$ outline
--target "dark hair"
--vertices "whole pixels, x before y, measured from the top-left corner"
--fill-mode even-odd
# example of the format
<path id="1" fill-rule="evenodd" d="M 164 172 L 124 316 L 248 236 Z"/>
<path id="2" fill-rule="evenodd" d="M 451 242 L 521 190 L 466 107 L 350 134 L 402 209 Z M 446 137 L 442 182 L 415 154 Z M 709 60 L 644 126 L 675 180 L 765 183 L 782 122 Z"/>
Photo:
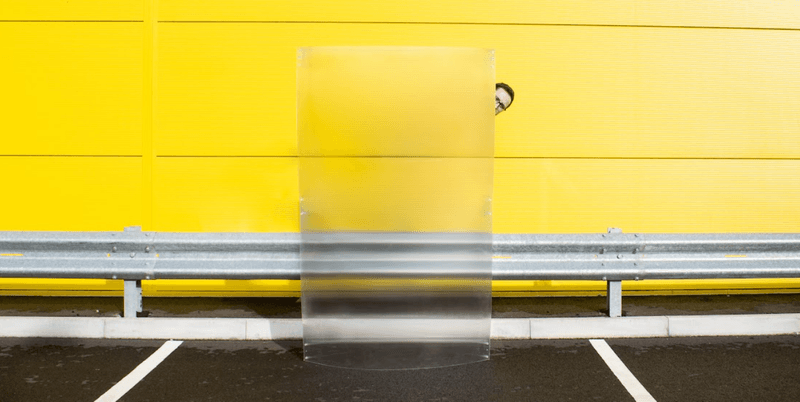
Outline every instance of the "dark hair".
<path id="1" fill-rule="evenodd" d="M 504 83 L 496 83 L 496 89 L 501 88 L 505 90 L 510 96 L 511 100 L 505 109 L 507 109 L 513 103 L 514 97 L 514 92 L 512 88 L 508 85 Z"/>

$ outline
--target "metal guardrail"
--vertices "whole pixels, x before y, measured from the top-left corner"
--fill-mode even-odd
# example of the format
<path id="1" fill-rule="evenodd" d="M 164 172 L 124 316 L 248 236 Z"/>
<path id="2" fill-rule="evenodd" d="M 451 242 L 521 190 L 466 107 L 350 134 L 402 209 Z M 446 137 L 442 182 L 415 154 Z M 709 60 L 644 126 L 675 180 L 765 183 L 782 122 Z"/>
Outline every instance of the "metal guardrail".
<path id="1" fill-rule="evenodd" d="M 154 279 L 300 279 L 300 255 L 301 235 L 296 233 L 180 233 L 146 232 L 130 228 L 120 232 L 0 232 L 0 277 L 33 278 L 96 278 L 125 280 L 126 316 L 136 316 L 127 310 L 138 298 L 138 310 L 141 311 L 141 280 Z M 610 228 L 607 234 L 525 234 L 493 235 L 493 279 L 532 280 L 602 280 L 608 283 L 610 316 L 621 316 L 621 281 L 648 279 L 763 278 L 800 278 L 800 234 L 624 234 Z"/>

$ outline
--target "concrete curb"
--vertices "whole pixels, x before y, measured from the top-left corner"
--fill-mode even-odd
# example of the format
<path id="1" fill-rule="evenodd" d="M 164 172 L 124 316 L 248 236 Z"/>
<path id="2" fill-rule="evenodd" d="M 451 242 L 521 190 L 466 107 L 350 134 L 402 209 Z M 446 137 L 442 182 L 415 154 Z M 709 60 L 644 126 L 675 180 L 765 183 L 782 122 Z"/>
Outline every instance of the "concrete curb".
<path id="1" fill-rule="evenodd" d="M 734 315 L 627 317 L 614 318 L 600 317 L 566 318 L 501 318 L 491 319 L 491 339 L 568 339 L 709 336 L 740 336 L 800 334 L 800 314 L 762 314 L 758 315 Z M 128 319 L 116 317 L 110 318 L 70 317 L 0 317 L 0 337 L 41 337 L 64 338 L 127 339 L 237 340 L 302 340 L 302 319 L 179 318 L 144 318 Z"/>

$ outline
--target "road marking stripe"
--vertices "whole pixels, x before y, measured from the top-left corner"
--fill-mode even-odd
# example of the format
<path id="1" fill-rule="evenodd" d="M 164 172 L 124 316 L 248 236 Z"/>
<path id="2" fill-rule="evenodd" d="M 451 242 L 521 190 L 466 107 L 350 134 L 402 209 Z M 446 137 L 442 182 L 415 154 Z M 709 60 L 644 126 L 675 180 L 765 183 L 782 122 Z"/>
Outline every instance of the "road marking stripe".
<path id="1" fill-rule="evenodd" d="M 116 402 L 139 382 L 181 345 L 183 341 L 179 341 L 169 340 L 124 378 L 96 400 L 95 402 Z"/>
<path id="2" fill-rule="evenodd" d="M 636 402 L 657 402 L 649 393 L 641 384 L 619 358 L 610 347 L 603 339 L 590 339 L 590 343 L 626 389 L 634 398 Z"/>

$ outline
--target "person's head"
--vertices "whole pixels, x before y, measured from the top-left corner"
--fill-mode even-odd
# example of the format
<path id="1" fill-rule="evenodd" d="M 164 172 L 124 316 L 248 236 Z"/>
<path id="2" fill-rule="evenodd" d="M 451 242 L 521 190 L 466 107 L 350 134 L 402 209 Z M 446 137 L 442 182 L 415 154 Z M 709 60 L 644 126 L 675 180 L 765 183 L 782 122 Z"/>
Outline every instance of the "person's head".
<path id="1" fill-rule="evenodd" d="M 509 108 L 514 98 L 514 92 L 510 86 L 504 83 L 496 83 L 495 104 L 495 113 L 496 115 L 505 110 Z"/>

